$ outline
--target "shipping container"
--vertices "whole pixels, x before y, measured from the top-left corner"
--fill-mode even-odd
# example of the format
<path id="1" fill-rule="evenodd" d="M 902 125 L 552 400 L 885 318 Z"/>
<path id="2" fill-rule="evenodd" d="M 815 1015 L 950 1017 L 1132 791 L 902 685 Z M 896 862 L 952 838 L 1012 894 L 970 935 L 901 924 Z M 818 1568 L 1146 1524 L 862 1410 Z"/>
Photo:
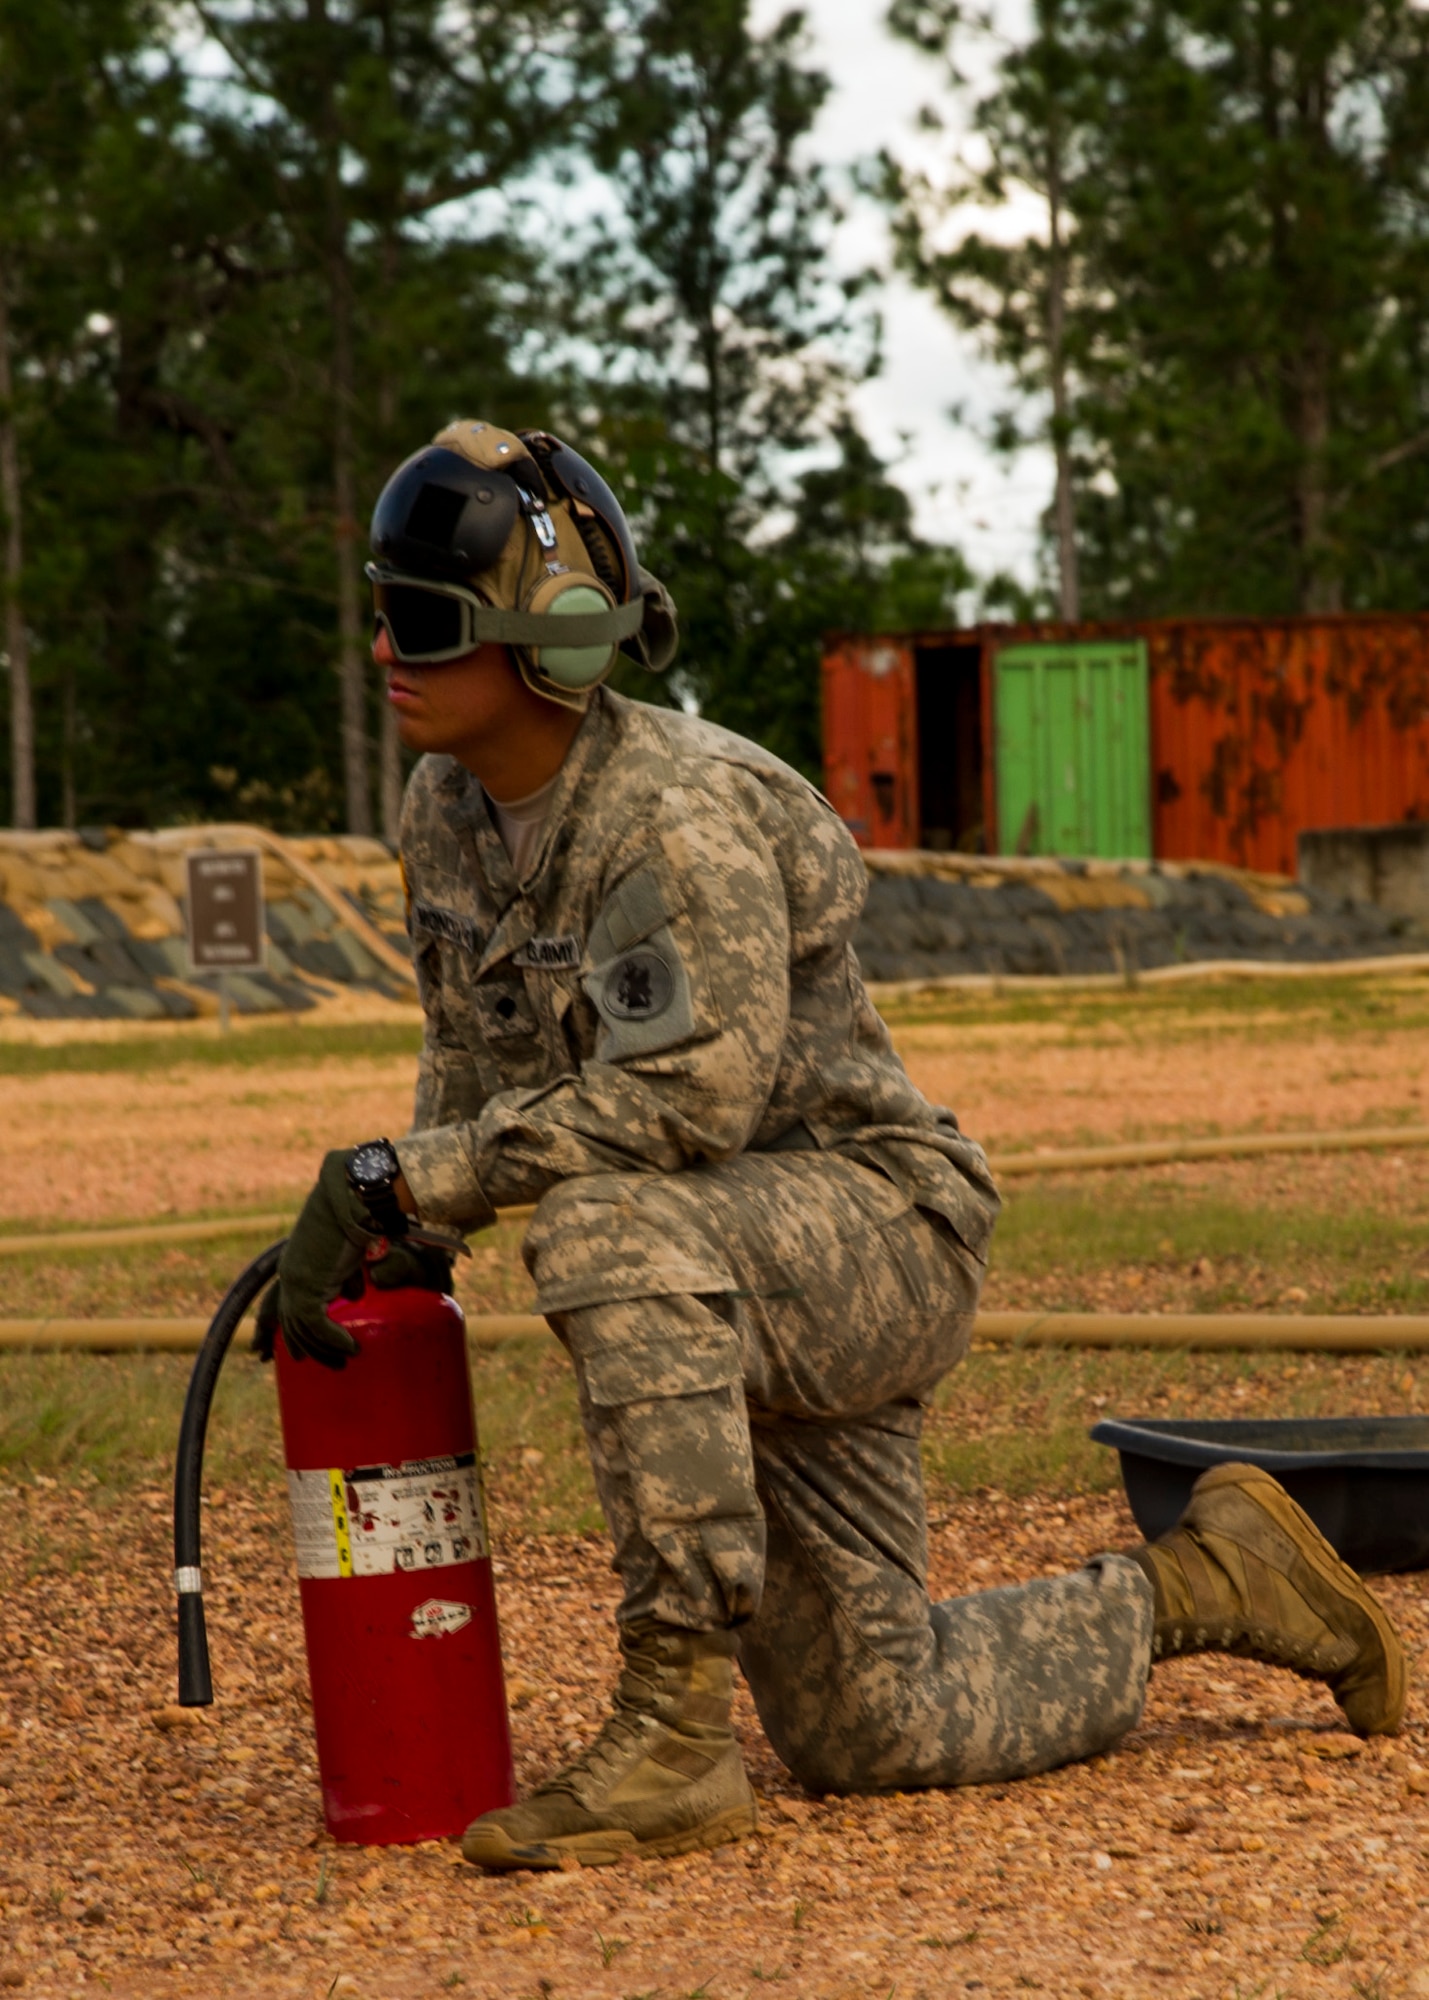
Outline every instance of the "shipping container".
<path id="1" fill-rule="evenodd" d="M 991 697 L 983 670 L 984 644 L 979 634 L 833 639 L 823 658 L 823 718 L 826 790 L 861 846 L 883 848 L 980 846 L 986 818 L 984 745 L 991 727 Z"/>
<path id="2" fill-rule="evenodd" d="M 1348 614 L 1319 618 L 1165 620 L 1109 625 L 987 625 L 962 631 L 831 638 L 823 662 L 826 787 L 862 846 L 1218 860 L 1273 872 L 1294 873 L 1297 833 L 1324 827 L 1429 819 L 1429 616 Z"/>
<path id="3" fill-rule="evenodd" d="M 1016 829 L 1014 845 L 1021 852 L 1135 858 L 1151 856 L 1146 645 L 1140 639 L 1071 643 L 1023 643 L 1002 648 L 993 655 L 994 779 L 997 824 L 1006 831 Z"/>

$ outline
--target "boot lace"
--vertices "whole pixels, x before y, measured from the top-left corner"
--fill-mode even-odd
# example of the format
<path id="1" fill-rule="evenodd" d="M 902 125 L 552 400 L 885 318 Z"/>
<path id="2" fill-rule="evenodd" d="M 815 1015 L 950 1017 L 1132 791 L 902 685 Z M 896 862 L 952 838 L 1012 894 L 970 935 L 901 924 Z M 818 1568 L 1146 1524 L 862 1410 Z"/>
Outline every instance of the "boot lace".
<path id="1" fill-rule="evenodd" d="M 635 1632 L 627 1635 L 622 1644 L 623 1662 L 610 1713 L 595 1739 L 570 1762 L 537 1787 L 533 1797 L 564 1791 L 578 1797 L 583 1788 L 582 1779 L 593 1779 L 597 1784 L 644 1738 L 649 1722 L 657 1717 L 663 1663 L 651 1636 Z"/>

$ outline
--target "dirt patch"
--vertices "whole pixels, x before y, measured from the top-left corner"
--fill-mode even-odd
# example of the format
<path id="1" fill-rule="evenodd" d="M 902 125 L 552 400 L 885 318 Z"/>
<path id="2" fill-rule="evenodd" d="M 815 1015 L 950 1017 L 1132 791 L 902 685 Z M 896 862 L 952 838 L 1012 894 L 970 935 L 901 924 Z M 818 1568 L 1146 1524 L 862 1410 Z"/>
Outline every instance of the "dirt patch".
<path id="1" fill-rule="evenodd" d="M 962 1125 L 991 1151 L 1235 1131 L 1323 1129 L 1426 1119 L 1429 1107 L 1429 1033 L 1415 1029 L 1349 1039 L 1328 1034 L 1258 1037 L 1240 1021 L 1233 1032 L 1217 1032 L 1213 1024 L 1193 1037 L 1140 1040 L 1106 1031 L 1094 1038 L 1073 1035 L 1051 1023 L 959 1029 L 939 1024 L 895 1028 L 895 1042 L 915 1082 L 931 1099 L 954 1108 Z"/>
<path id="2" fill-rule="evenodd" d="M 184 1067 L 161 1073 L 54 1073 L 5 1079 L 7 1144 L 0 1159 L 0 1211 L 10 1223 L 40 1227 L 297 1205 L 311 1185 L 325 1150 L 380 1133 L 405 1131 L 410 1124 L 416 1062 L 405 1056 L 374 1061 L 322 1060 L 276 1064 L 264 1068 Z"/>
<path id="3" fill-rule="evenodd" d="M 54 1073 L 5 1079 L 10 1144 L 0 1162 L 0 1210 L 15 1226 L 115 1221 L 292 1204 L 307 1191 L 323 1150 L 380 1132 L 405 1132 L 410 1122 L 415 1060 L 396 1057 L 278 1062 L 263 1068 L 182 1065 L 157 1073 Z M 992 1151 L 1205 1132 L 1349 1127 L 1429 1118 L 1429 1031 L 1257 1040 L 1235 1017 L 1194 1037 L 1138 1042 L 1109 1032 L 1090 1039 L 1070 1036 L 1055 1024 L 909 1025 L 896 1030 L 896 1041 L 916 1083 Z M 1236 1171 L 1245 1185 L 1270 1191 L 1347 1177 L 1394 1189 L 1404 1169 L 1351 1162 L 1255 1160 Z"/>
<path id="4" fill-rule="evenodd" d="M 208 1566 L 218 1705 L 201 1731 L 160 1735 L 148 1715 L 172 1698 L 166 1491 L 123 1498 L 29 1484 L 12 1493 L 0 1574 L 12 1614 L 0 1636 L 0 1898 L 8 1905 L 0 1978 L 24 1994 L 147 1996 L 417 1999 L 446 1990 L 477 1996 L 747 1996 L 771 1982 L 800 1997 L 1045 1993 L 1101 2000 L 1217 2000 L 1258 1991 L 1293 1996 L 1414 1993 L 1429 1880 L 1429 1723 L 1417 1692 L 1403 1737 L 1360 1746 L 1319 1687 L 1212 1655 L 1158 1670 L 1143 1722 L 1114 1755 L 1018 1784 L 873 1799 L 811 1799 L 787 1778 L 742 1697 L 739 1726 L 765 1819 L 761 1836 L 705 1857 L 556 1876 L 484 1878 L 441 1843 L 408 1850 L 335 1849 L 321 1830 L 288 1530 L 280 1496 L 214 1495 Z M 600 1539 L 554 1537 L 499 1546 L 499 1586 L 520 1784 L 533 1783 L 596 1731 L 613 1669 L 613 1581 Z M 942 1595 L 1064 1571 L 1090 1552 L 1134 1538 L 1119 1501 L 1014 1502 L 984 1494 L 948 1508 L 932 1533 L 933 1588 Z M 1429 1641 L 1429 1594 L 1422 1576 L 1385 1579 L 1381 1589 L 1416 1653 Z"/>

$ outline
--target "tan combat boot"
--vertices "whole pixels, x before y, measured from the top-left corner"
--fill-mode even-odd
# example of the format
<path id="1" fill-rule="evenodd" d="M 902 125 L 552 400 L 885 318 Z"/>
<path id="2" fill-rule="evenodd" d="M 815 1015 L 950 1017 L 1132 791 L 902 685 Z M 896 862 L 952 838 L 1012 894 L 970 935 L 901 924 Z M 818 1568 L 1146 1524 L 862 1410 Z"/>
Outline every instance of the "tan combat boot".
<path id="1" fill-rule="evenodd" d="M 735 1636 L 729 1632 L 696 1633 L 645 1619 L 621 1631 L 623 1666 L 611 1716 L 594 1742 L 573 1764 L 547 1781 L 523 1804 L 488 1812 L 469 1826 L 461 1846 L 466 1859 L 490 1869 L 558 1869 L 568 1857 L 586 1865 L 608 1864 L 629 1856 L 667 1856 L 720 1845 L 755 1830 L 758 1812 L 730 1722 Z"/>
<path id="2" fill-rule="evenodd" d="M 1395 1732 L 1404 1714 L 1407 1675 L 1403 1648 L 1383 1607 L 1271 1475 L 1251 1465 L 1228 1463 L 1213 1467 L 1196 1480 L 1188 1508 L 1176 1526 L 1155 1542 L 1128 1552 L 1151 1580 L 1155 1593 L 1154 1657 L 1222 1650 L 1326 1682 L 1353 1730 L 1363 1736 Z"/>

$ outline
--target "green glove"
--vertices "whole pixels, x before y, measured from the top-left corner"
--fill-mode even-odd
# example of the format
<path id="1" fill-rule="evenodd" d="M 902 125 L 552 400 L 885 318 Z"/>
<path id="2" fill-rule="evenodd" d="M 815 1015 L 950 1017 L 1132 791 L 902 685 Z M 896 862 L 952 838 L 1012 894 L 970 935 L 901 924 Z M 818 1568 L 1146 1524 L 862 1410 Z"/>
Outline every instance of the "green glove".
<path id="1" fill-rule="evenodd" d="M 359 1347 L 352 1335 L 328 1316 L 325 1306 L 336 1295 L 360 1298 L 365 1278 L 381 1290 L 409 1287 L 451 1293 L 454 1255 L 471 1255 L 467 1245 L 453 1232 L 415 1225 L 404 1239 L 392 1241 L 382 1258 L 366 1264 L 367 1253 L 383 1238 L 346 1178 L 347 1151 L 330 1153 L 279 1261 L 279 1275 L 260 1301 L 251 1352 L 270 1362 L 280 1329 L 295 1360 L 308 1356 L 338 1370 Z M 329 1277 L 320 1276 L 326 1259 Z"/>
<path id="2" fill-rule="evenodd" d="M 259 1342 L 264 1341 L 264 1311 L 276 1303 L 276 1318 L 293 1359 L 311 1358 L 338 1369 L 360 1349 L 352 1334 L 331 1318 L 325 1307 L 361 1274 L 365 1251 L 380 1239 L 380 1233 L 359 1196 L 348 1183 L 346 1168 L 353 1149 L 329 1151 L 279 1261 L 275 1302 L 271 1288 L 259 1312 Z M 271 1353 L 271 1332 L 266 1340 Z"/>
<path id="3" fill-rule="evenodd" d="M 442 1246 L 425 1240 L 421 1232 L 415 1232 L 407 1238 L 392 1244 L 387 1254 L 367 1267 L 367 1277 L 374 1286 L 384 1289 L 412 1287 L 450 1294 L 453 1283 L 453 1253 Z"/>

